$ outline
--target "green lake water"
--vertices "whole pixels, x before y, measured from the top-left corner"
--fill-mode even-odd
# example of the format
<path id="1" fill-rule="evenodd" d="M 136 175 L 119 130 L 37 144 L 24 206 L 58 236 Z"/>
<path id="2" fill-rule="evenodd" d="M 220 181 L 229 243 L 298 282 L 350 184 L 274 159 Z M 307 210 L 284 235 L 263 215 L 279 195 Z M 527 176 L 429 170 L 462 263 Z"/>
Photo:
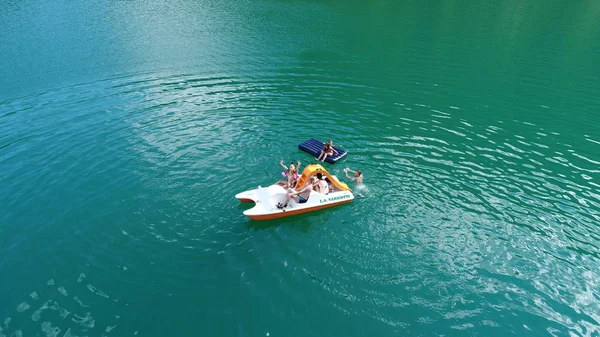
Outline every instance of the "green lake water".
<path id="1" fill-rule="evenodd" d="M 600 1 L 521 0 L 401 1 L 182 0 L 32 1 L 0 0 L 0 337 L 60 336 L 600 336 L 600 62 Z M 281 178 L 280 159 L 309 163 L 315 159 L 297 148 L 298 143 L 313 137 L 334 142 L 350 152 L 342 162 L 324 167 L 341 178 L 345 167 L 364 171 L 366 189 L 356 189 L 353 203 L 313 213 L 266 222 L 251 221 L 241 213 L 250 206 L 236 201 L 234 194 Z"/>

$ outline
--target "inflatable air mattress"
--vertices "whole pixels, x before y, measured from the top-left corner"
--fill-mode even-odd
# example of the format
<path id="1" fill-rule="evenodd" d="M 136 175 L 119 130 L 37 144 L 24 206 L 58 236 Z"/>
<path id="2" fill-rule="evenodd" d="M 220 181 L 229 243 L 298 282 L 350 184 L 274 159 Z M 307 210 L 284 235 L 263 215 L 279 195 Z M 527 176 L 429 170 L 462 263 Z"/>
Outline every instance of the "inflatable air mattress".
<path id="1" fill-rule="evenodd" d="M 299 144 L 298 147 L 299 149 L 308 153 L 312 155 L 316 158 L 320 155 L 324 143 L 316 139 L 313 138 Z M 331 156 L 327 156 L 325 160 L 327 162 L 333 164 L 337 162 L 341 159 L 345 157 L 347 153 L 346 151 L 341 149 L 336 146 L 332 146 L 338 153 Z"/>

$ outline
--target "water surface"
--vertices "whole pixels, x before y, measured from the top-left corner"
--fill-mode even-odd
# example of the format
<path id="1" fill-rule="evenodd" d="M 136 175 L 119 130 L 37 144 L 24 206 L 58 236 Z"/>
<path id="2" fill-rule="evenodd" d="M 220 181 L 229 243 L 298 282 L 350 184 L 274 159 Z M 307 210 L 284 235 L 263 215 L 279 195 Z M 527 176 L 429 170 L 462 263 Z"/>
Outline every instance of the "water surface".
<path id="1" fill-rule="evenodd" d="M 595 2 L 523 1 L 367 1 L 159 1 L 56 2 L 0 0 L 0 271 L 0 335 L 11 336 L 443 336 L 597 336 L 599 332 L 600 209 L 598 105 L 600 6 Z M 368 191 L 359 192 L 353 203 L 320 212 L 268 222 L 249 221 L 241 214 L 246 207 L 232 198 L 236 193 L 280 178 L 279 159 L 310 162 L 314 159 L 297 149 L 297 144 L 311 137 L 329 139 L 350 152 L 345 161 L 326 168 L 341 177 L 344 167 L 363 170 Z"/>

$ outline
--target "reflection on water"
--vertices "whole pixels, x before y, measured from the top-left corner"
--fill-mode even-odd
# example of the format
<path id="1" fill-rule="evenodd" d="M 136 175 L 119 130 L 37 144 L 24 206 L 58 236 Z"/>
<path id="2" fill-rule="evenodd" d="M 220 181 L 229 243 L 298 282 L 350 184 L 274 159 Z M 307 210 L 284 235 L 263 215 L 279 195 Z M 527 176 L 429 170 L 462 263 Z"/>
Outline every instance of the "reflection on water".
<path id="1" fill-rule="evenodd" d="M 0 328 L 0 336 L 9 336 L 14 337 L 21 336 L 40 335 L 40 331 L 47 336 L 80 336 L 95 335 L 109 336 L 114 329 L 118 335 L 127 335 L 138 334 L 127 329 L 117 329 L 121 317 L 122 307 L 114 305 L 120 301 L 111 297 L 86 281 L 86 275 L 82 272 L 75 283 L 71 280 L 64 280 L 72 286 L 68 289 L 53 279 L 49 279 L 45 285 L 34 290 L 17 305 L 14 313 L 7 312 L 8 316 L 3 319 L 4 324 Z M 97 307 L 101 308 L 97 316 L 93 313 Z M 113 308 L 110 314 L 107 309 L 111 307 Z"/>
<path id="2" fill-rule="evenodd" d="M 45 4 L 10 3 L 0 14 L 0 38 L 12 47 L 0 55 L 0 95 L 0 271 L 11 294 L 0 293 L 0 336 L 48 336 L 137 335 L 141 316 L 146 335 L 218 336 L 253 335 L 294 336 L 319 335 L 464 335 L 598 335 L 600 326 L 598 282 L 600 235 L 596 234 L 600 213 L 597 101 L 598 5 L 589 2 L 567 4 L 532 1 L 420 4 L 407 1 L 358 3 L 330 1 L 189 2 L 157 3 L 150 1 L 114 2 L 106 6 L 72 3 Z M 280 180 L 280 158 L 312 162 L 296 145 L 311 137 L 329 139 L 350 152 L 343 163 L 325 166 L 343 180 L 345 165 L 365 172 L 367 186 L 352 186 L 357 197 L 351 204 L 280 220 L 261 222 L 247 220 L 234 194 Z"/>
<path id="3" fill-rule="evenodd" d="M 243 209 L 232 197 L 238 191 L 279 179 L 279 158 L 304 156 L 295 149 L 298 141 L 314 136 L 312 128 L 300 128 L 292 137 L 280 138 L 289 123 L 301 125 L 307 116 L 286 111 L 286 76 L 278 75 L 260 80 L 269 86 L 230 75 L 227 80 L 174 75 L 164 78 L 123 78 L 66 89 L 5 105 L 4 130 L 16 128 L 24 113 L 15 106 L 45 106 L 45 111 L 80 105 L 69 98 L 74 90 L 85 94 L 100 86 L 106 96 L 85 101 L 96 115 L 62 116 L 68 121 L 79 117 L 80 127 L 71 126 L 71 133 L 60 132 L 57 123 L 38 110 L 28 128 L 34 137 L 23 141 L 16 133 L 6 133 L 4 155 L 27 157 L 32 168 L 53 161 L 66 166 L 64 171 L 74 178 L 64 189 L 87 197 L 75 202 L 84 209 L 98 203 L 108 205 L 107 218 L 119 215 L 129 220 L 105 228 L 107 240 L 121 242 L 135 255 L 162 247 L 212 266 L 222 273 L 241 273 L 248 287 L 245 297 L 271 292 L 291 299 L 294 306 L 304 303 L 292 289 L 309 282 L 319 289 L 309 300 L 351 317 L 364 315 L 395 329 L 412 329 L 404 314 L 422 326 L 444 322 L 447 331 L 506 327 L 512 311 L 521 313 L 515 321 L 542 320 L 548 331 L 597 331 L 596 278 L 598 239 L 594 225 L 600 217 L 593 149 L 598 135 L 563 136 L 560 126 L 507 114 L 482 121 L 476 111 L 495 111 L 498 107 L 477 104 L 437 106 L 434 101 L 395 97 L 397 92 L 361 87 L 362 97 L 354 99 L 352 111 L 340 112 L 338 123 L 323 123 L 321 132 L 352 152 L 344 162 L 365 172 L 369 185 L 353 186 L 357 198 L 352 204 L 287 219 L 259 223 L 244 218 Z M 12 330 L 12 322 L 31 312 L 30 320 L 46 333 L 80 335 L 101 329 L 105 335 L 119 327 L 119 314 L 106 316 L 109 306 L 103 305 L 101 320 L 93 311 L 96 301 L 119 302 L 81 275 L 73 287 L 47 281 L 55 295 L 36 289 L 15 307 L 3 329 L 5 335 L 25 333 L 32 325 Z M 15 186 L 28 186 L 19 176 L 62 181 L 56 171 L 37 178 L 13 162 L 3 173 Z M 287 271 L 276 277 L 278 286 L 261 281 L 265 276 L 252 268 L 280 261 Z M 97 154 L 81 167 L 69 151 L 49 147 L 69 140 L 73 151 Z M 187 269 L 173 270 L 166 257 L 153 257 L 150 263 L 164 266 L 157 275 L 181 274 L 184 289 Z M 304 87 L 303 92 L 331 90 L 350 97 L 356 89 L 353 85 L 329 82 L 329 89 Z M 87 183 L 125 191 L 124 196 L 110 198 L 85 187 Z M 242 99 L 249 89 L 268 112 L 257 112 L 257 104 Z M 75 174 L 87 171 L 90 164 L 96 177 L 111 176 L 96 182 Z M 329 165 L 331 173 L 343 178 L 342 166 Z M 192 274 L 195 281 L 211 280 L 215 275 Z M 312 118 L 324 118 L 325 107 L 316 107 Z M 41 188 L 37 192 L 41 197 L 55 191 Z M 27 198 L 24 189 L 12 198 Z M 376 114 L 357 113 L 368 109 L 380 111 Z M 522 330 L 537 329 L 523 322 Z M 215 256 L 228 262 L 221 266 Z M 180 248 L 200 255 L 181 253 Z M 110 101 L 110 108 L 97 108 Z"/>
<path id="4" fill-rule="evenodd" d="M 220 256 L 227 262 L 226 267 L 210 262 L 221 273 L 241 273 L 249 297 L 269 292 L 291 299 L 294 306 L 304 303 L 292 289 L 309 282 L 319 289 L 309 300 L 347 316 L 367 316 L 395 329 L 412 330 L 404 314 L 421 326 L 443 322 L 443 332 L 505 327 L 512 312 L 521 313 L 511 320 L 543 320 L 548 332 L 598 330 L 596 278 L 598 239 L 593 225 L 600 217 L 593 147 L 597 146 L 595 133 L 573 140 L 547 121 L 524 120 L 517 115 L 505 115 L 485 121 L 471 114 L 481 109 L 493 112 L 495 107 L 449 105 L 441 106 L 409 97 L 397 98 L 395 92 L 361 87 L 362 97 L 355 99 L 353 110 L 338 114 L 340 122 L 322 124 L 324 134 L 352 152 L 344 162 L 365 172 L 369 185 L 353 186 L 357 199 L 351 204 L 283 220 L 254 222 L 241 215 L 245 207 L 231 197 L 238 191 L 279 179 L 279 158 L 304 156 L 295 149 L 298 141 L 313 136 L 313 129 L 300 129 L 291 137 L 281 139 L 279 130 L 285 130 L 289 123 L 302 124 L 306 116 L 285 112 L 285 76 L 262 79 L 266 86 L 229 76 L 227 81 L 173 75 L 166 78 L 123 78 L 57 91 L 51 96 L 32 97 L 19 102 L 19 106 L 45 105 L 46 111 L 82 104 L 70 101 L 68 91 L 93 92 L 92 87 L 102 87 L 106 96 L 85 101 L 92 108 L 113 102 L 96 116 L 79 115 L 85 134 L 72 127 L 75 134 L 45 131 L 59 128 L 40 111 L 32 112 L 31 134 L 38 136 L 22 141 L 16 133 L 7 134 L 4 155 L 28 157 L 32 166 L 58 160 L 72 176 L 86 168 L 68 164 L 71 154 L 46 145 L 72 140 L 71 149 L 97 155 L 87 159 L 99 177 L 110 172 L 111 179 L 97 181 L 113 189 L 136 190 L 140 193 L 110 200 L 82 187 L 88 180 L 72 180 L 79 195 L 95 196 L 77 202 L 82 209 L 94 203 L 115 204 L 107 214 L 122 214 L 129 221 L 108 229 L 107 238 L 127 245 L 132 254 L 143 254 L 150 247 L 170 247 L 199 253 L 188 257 L 202 261 Z M 102 320 L 93 311 L 96 301 L 119 302 L 80 275 L 73 287 L 47 281 L 54 294 L 34 288 L 30 297 L 16 304 L 3 329 L 5 335 L 27 334 L 35 325 L 13 325 L 31 312 L 29 319 L 47 334 L 83 335 L 102 330 L 105 335 L 119 328 L 119 313 L 107 316 L 107 304 L 102 304 Z M 287 271 L 276 277 L 278 286 L 262 283 L 263 275 L 252 268 L 280 262 Z M 14 163 L 2 173 L 17 186 L 27 186 L 19 175 L 34 177 L 36 171 L 26 172 Z M 8 104 L 4 131 L 20 124 L 23 112 Z M 259 112 L 242 97 L 251 87 L 258 101 L 269 102 L 269 113 Z M 164 265 L 157 275 L 187 274 L 165 266 L 169 259 L 153 258 L 150 264 Z M 330 84 L 330 90 L 349 97 L 356 89 L 351 84 Z M 329 165 L 331 173 L 343 178 L 343 166 Z M 64 179 L 51 171 L 39 179 Z M 371 115 L 357 113 L 369 109 L 388 112 Z M 214 276 L 194 275 L 195 281 L 210 280 Z M 317 107 L 314 115 L 317 119 L 326 113 Z M 536 330 L 534 326 L 522 324 L 523 331 Z M 14 194 L 13 198 L 26 198 L 23 192 Z M 39 196 L 53 192 L 40 189 Z M 43 155 L 30 156 L 41 148 Z"/>

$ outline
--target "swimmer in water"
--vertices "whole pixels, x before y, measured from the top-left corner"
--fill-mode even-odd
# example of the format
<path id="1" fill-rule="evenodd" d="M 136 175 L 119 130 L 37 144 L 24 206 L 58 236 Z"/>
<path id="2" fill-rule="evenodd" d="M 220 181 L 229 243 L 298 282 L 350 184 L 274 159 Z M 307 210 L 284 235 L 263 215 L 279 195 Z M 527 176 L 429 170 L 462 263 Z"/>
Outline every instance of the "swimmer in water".
<path id="1" fill-rule="evenodd" d="M 349 169 L 350 168 L 345 168 L 344 171 L 346 175 L 346 177 L 353 181 L 355 184 L 359 186 L 363 184 L 363 176 L 362 171 L 358 170 L 354 171 Z M 349 176 L 348 173 L 349 172 L 350 172 L 354 174 L 354 177 Z"/>

